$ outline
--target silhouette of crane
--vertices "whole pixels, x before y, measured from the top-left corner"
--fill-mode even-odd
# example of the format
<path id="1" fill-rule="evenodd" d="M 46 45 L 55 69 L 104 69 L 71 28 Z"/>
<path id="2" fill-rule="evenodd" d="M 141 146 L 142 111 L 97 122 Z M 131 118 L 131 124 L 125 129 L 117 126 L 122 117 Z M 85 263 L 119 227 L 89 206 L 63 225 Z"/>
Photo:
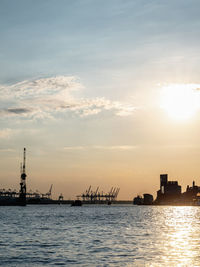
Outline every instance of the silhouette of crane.
<path id="1" fill-rule="evenodd" d="M 114 187 L 112 187 L 110 191 L 108 193 L 100 192 L 98 186 L 97 189 L 95 191 L 91 190 L 91 186 L 89 186 L 89 188 L 82 194 L 77 196 L 78 200 L 80 198 L 82 198 L 83 201 L 86 201 L 92 203 L 106 203 L 116 201 L 118 194 L 120 190 L 120 188 Z"/>
<path id="2" fill-rule="evenodd" d="M 27 177 L 26 172 L 26 148 L 24 148 L 23 159 L 23 165 L 21 165 L 21 178 L 20 185 L 19 200 L 19 204 L 23 206 L 27 205 L 26 204 L 26 175 Z"/>
<path id="3" fill-rule="evenodd" d="M 52 183 L 48 192 L 46 194 L 47 197 L 51 198 L 52 193 L 52 189 L 53 185 Z"/>

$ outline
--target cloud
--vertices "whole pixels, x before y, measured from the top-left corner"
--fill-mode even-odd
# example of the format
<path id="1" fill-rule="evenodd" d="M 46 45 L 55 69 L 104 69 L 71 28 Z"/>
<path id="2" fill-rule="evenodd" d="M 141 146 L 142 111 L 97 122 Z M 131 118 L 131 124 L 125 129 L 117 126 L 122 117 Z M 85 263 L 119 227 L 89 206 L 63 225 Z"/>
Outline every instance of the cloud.
<path id="1" fill-rule="evenodd" d="M 101 150 L 125 150 L 123 151 L 128 150 L 132 150 L 136 148 L 137 148 L 137 146 L 125 145 L 108 146 L 96 145 L 92 146 L 68 146 L 64 147 L 64 150 L 86 150 L 90 149 Z"/>
<path id="2" fill-rule="evenodd" d="M 115 146 L 95 146 L 92 148 L 96 149 L 111 150 L 132 150 L 136 148 L 136 146 L 126 145 L 117 145 Z"/>
<path id="3" fill-rule="evenodd" d="M 9 139 L 11 137 L 13 130 L 11 129 L 5 128 L 7 129 L 4 129 L 0 130 L 0 139 Z"/>
<path id="4" fill-rule="evenodd" d="M 10 148 L 5 149 L 1 149 L 0 147 L 0 152 L 15 152 L 15 150 Z"/>
<path id="5" fill-rule="evenodd" d="M 65 149 L 63 150 L 83 150 L 87 148 L 83 146 L 68 146 L 63 148 Z"/>
<path id="6" fill-rule="evenodd" d="M 29 109 L 25 108 L 9 108 L 5 110 L 5 112 L 17 114 L 22 114 L 26 113 L 31 112 Z"/>
<path id="7" fill-rule="evenodd" d="M 70 76 L 57 76 L 55 77 L 45 78 L 33 80 L 31 81 L 27 80 L 10 85 L 0 85 L 0 102 L 1 106 L 0 113 L 0 117 L 10 116 L 14 116 L 30 118 L 53 118 L 57 113 L 72 112 L 82 117 L 95 115 L 103 111 L 113 111 L 114 114 L 118 116 L 126 116 L 131 115 L 135 108 L 130 105 L 116 101 L 111 101 L 105 98 L 91 98 L 77 97 L 75 92 L 81 91 L 84 87 L 76 77 Z"/>

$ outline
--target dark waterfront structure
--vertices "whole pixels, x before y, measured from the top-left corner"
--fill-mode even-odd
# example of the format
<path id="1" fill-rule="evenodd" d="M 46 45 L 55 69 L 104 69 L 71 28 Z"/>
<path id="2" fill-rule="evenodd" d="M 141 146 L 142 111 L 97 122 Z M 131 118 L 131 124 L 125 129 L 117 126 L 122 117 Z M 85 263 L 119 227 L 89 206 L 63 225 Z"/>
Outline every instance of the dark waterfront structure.
<path id="1" fill-rule="evenodd" d="M 133 199 L 133 204 L 136 205 L 143 205 L 143 200 L 142 196 L 139 195 Z"/>
<path id="2" fill-rule="evenodd" d="M 144 196 L 143 200 L 143 204 L 146 205 L 152 205 L 153 203 L 153 195 L 149 194 L 143 194 L 143 198 Z"/>
<path id="3" fill-rule="evenodd" d="M 80 200 L 76 200 L 72 202 L 71 205 L 72 206 L 82 206 L 82 201 Z"/>
<path id="4" fill-rule="evenodd" d="M 26 182 L 26 148 L 24 148 L 23 153 L 23 162 L 20 169 L 20 186 L 19 190 L 4 189 L 0 189 L 0 206 L 25 206 L 31 204 L 72 204 L 72 206 L 80 206 L 80 203 L 89 204 L 108 204 L 115 203 L 120 189 L 116 187 L 112 187 L 110 191 L 106 193 L 102 191 L 99 191 L 99 187 L 93 192 L 91 186 L 82 194 L 76 197 L 79 198 L 75 201 L 71 200 L 65 200 L 61 193 L 56 201 L 52 199 L 52 189 L 53 185 L 51 185 L 49 191 L 44 194 L 37 190 L 34 192 L 31 190 L 27 191 Z M 126 203 L 130 203 L 130 201 L 120 201 L 119 204 Z M 78 199 L 81 197 L 82 201 Z"/>
<path id="5" fill-rule="evenodd" d="M 160 190 L 157 191 L 157 197 L 155 201 L 155 204 L 166 204 L 164 205 L 171 204 L 175 204 L 178 202 L 180 202 L 181 196 L 181 187 L 182 186 L 178 185 L 178 181 L 168 181 L 168 175 L 166 174 L 161 174 L 160 177 Z"/>
<path id="6" fill-rule="evenodd" d="M 161 174 L 160 177 L 160 188 L 157 192 L 157 196 L 154 202 L 153 200 L 153 196 L 149 194 L 145 194 L 144 193 L 143 198 L 139 195 L 133 199 L 133 204 L 138 205 L 200 205 L 200 187 L 196 185 L 194 181 L 193 182 L 192 186 L 187 185 L 186 191 L 182 193 L 181 191 L 181 187 L 178 183 L 178 181 L 168 181 L 168 174 Z"/>
<path id="7" fill-rule="evenodd" d="M 26 167 L 26 148 L 24 148 L 23 161 L 23 163 L 21 171 L 21 180 L 20 185 L 19 200 L 19 204 L 23 206 L 27 205 L 26 204 L 26 175 L 27 177 L 25 169 Z"/>
<path id="8" fill-rule="evenodd" d="M 41 193 L 38 191 L 34 192 L 33 193 L 31 189 L 30 191 L 26 193 L 26 200 L 27 204 L 54 204 L 54 200 L 52 200 L 52 190 L 53 184 L 51 184 L 49 191 L 46 193 Z"/>
<path id="9" fill-rule="evenodd" d="M 145 193 L 147 194 L 143 194 L 143 197 L 139 195 L 133 199 L 133 204 L 136 205 L 152 205 L 153 203 L 153 195 L 149 194 Z"/>
<path id="10" fill-rule="evenodd" d="M 185 191 L 182 195 L 183 202 L 186 204 L 194 204 L 195 202 L 195 205 L 198 199 L 199 201 L 200 187 L 196 185 L 195 186 L 195 181 L 193 181 L 193 183 L 191 187 L 188 185 L 187 184 L 186 193 Z"/>
<path id="11" fill-rule="evenodd" d="M 23 163 L 21 166 L 20 189 L 18 193 L 16 190 L 13 191 L 10 189 L 7 190 L 3 189 L 0 190 L 0 205 L 3 206 L 26 206 L 26 176 L 27 178 L 26 171 L 26 148 L 24 148 L 23 155 Z"/>
<path id="12" fill-rule="evenodd" d="M 15 190 L 7 189 L 9 190 L 1 189 L 0 190 L 0 206 L 25 206 L 28 204 L 49 204 L 60 203 L 57 201 L 51 200 L 52 184 L 49 190 L 46 194 L 43 194 L 37 191 L 32 193 L 31 189 L 28 193 L 27 191 L 26 184 L 26 176 L 27 178 L 26 171 L 26 148 L 24 148 L 23 153 L 23 164 L 22 162 L 21 167 L 20 186 L 19 191 Z"/>
<path id="13" fill-rule="evenodd" d="M 95 191 L 92 191 L 91 185 L 85 192 L 80 195 L 77 196 L 78 200 L 80 197 L 82 200 L 82 202 L 90 204 L 101 204 L 106 203 L 110 204 L 114 202 L 116 202 L 117 197 L 120 190 L 120 188 L 112 187 L 110 191 L 107 193 L 101 192 L 99 191 L 99 187 L 97 187 Z"/>

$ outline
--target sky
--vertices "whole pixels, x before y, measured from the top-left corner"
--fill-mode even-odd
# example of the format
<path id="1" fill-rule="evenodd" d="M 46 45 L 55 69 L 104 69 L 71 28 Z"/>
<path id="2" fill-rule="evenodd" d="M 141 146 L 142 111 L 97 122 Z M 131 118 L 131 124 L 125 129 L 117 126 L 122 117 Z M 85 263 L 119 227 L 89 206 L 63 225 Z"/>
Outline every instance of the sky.
<path id="1" fill-rule="evenodd" d="M 168 172 L 170 180 L 178 180 L 184 191 L 187 184 L 191 185 L 193 180 L 200 184 L 199 158 L 200 154 L 199 138 L 200 128 L 200 47 L 200 21 L 199 14 L 200 2 L 196 0 L 125 0 L 37 0 L 0 0 L 0 171 L 0 188 L 19 188 L 20 164 L 24 147 L 27 148 L 27 188 L 47 193 L 52 183 L 54 199 L 62 192 L 65 199 L 71 199 L 83 192 L 91 185 L 94 191 L 98 185 L 105 193 L 113 187 L 120 187 L 119 199 L 131 199 L 138 194 L 150 193 L 155 196 L 159 186 L 159 174 Z"/>

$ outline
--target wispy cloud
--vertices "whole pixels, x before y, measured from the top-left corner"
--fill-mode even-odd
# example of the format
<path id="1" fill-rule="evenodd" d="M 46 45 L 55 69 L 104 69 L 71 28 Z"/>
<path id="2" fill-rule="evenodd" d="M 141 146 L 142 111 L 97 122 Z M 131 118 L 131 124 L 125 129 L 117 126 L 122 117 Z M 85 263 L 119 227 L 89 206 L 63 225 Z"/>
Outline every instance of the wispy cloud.
<path id="1" fill-rule="evenodd" d="M 13 130 L 11 129 L 5 128 L 7 129 L 4 129 L 0 130 L 0 139 L 9 139 L 11 136 L 13 132 Z"/>
<path id="2" fill-rule="evenodd" d="M 137 146 L 127 145 L 122 145 L 110 146 L 94 145 L 92 146 L 68 146 L 64 147 L 64 150 L 86 150 L 90 149 L 101 150 L 132 150 L 136 148 L 137 148 Z"/>
<path id="3" fill-rule="evenodd" d="M 84 146 L 68 146 L 64 147 L 64 150 L 84 150 L 88 147 Z"/>
<path id="4" fill-rule="evenodd" d="M 5 112 L 15 114 L 23 114 L 31 112 L 31 110 L 26 108 L 8 108 L 4 110 Z"/>
<path id="5" fill-rule="evenodd" d="M 0 147 L 0 152 L 4 152 L 2 153 L 7 152 L 15 152 L 15 150 L 10 148 L 5 149 L 1 148 Z"/>
<path id="6" fill-rule="evenodd" d="M 27 80 L 10 85 L 0 85 L 0 103 L 2 108 L 0 110 L 0 116 L 13 116 L 33 118 L 44 118 L 53 116 L 58 113 L 70 111 L 82 117 L 97 114 L 104 110 L 104 111 L 112 110 L 116 116 L 126 116 L 131 115 L 135 108 L 131 105 L 130 105 L 116 101 L 111 101 L 105 98 L 87 98 L 75 96 L 75 91 L 83 90 L 83 86 L 76 77 L 60 76 L 56 76 L 58 77 L 44 78 L 31 81 Z"/>

